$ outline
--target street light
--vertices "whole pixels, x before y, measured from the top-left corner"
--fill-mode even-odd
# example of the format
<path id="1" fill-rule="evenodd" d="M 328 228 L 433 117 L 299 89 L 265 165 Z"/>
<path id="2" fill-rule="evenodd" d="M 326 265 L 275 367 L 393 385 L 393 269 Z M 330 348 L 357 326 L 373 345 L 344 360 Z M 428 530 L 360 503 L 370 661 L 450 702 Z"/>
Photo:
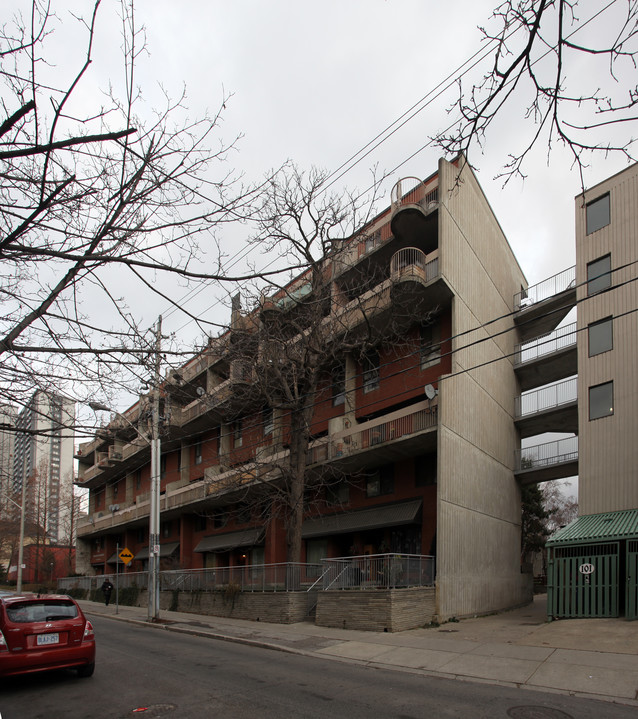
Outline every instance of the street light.
<path id="1" fill-rule="evenodd" d="M 106 411 L 115 414 L 131 426 L 143 440 L 151 446 L 151 492 L 149 516 L 149 539 L 148 606 L 147 622 L 159 621 L 159 537 L 160 515 L 160 462 L 161 452 L 159 434 L 159 392 L 156 388 L 154 395 L 152 430 L 151 438 L 137 427 L 124 415 L 99 402 L 92 401 L 87 404 L 94 411 Z"/>

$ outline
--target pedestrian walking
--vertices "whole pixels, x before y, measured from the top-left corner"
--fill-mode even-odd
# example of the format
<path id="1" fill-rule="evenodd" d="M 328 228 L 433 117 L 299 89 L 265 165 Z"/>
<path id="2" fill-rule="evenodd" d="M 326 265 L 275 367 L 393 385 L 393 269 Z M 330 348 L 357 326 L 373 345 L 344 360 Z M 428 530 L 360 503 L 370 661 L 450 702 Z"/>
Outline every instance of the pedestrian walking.
<path id="1" fill-rule="evenodd" d="M 103 592 L 105 600 L 105 605 L 108 606 L 113 588 L 113 585 L 110 580 L 106 578 L 101 586 L 101 591 Z"/>

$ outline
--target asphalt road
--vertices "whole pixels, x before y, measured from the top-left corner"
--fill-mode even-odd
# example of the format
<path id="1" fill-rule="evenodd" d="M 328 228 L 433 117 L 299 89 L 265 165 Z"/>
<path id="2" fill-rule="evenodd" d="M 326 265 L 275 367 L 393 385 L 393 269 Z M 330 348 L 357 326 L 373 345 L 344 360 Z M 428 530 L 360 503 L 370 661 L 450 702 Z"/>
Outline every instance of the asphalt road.
<path id="1" fill-rule="evenodd" d="M 276 719 L 293 718 L 369 719 L 376 717 L 399 719 L 444 718 L 487 719 L 635 719 L 636 708 L 506 687 L 432 678 L 413 673 L 387 671 L 331 660 L 323 660 L 126 624 L 104 618 L 93 617 L 98 645 L 96 672 L 91 679 L 79 679 L 71 671 L 0 681 L 0 719 L 120 719 L 125 717 L 179 719 L 201 719 L 207 717 Z"/>

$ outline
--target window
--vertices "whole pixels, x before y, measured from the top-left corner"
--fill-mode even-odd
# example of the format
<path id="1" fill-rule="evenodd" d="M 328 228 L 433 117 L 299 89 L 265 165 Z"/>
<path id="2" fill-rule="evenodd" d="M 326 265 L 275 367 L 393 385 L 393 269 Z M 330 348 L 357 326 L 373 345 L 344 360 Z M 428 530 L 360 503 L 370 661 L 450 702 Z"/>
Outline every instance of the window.
<path id="1" fill-rule="evenodd" d="M 195 515 L 194 527 L 195 531 L 205 531 L 207 528 L 207 517 L 204 515 Z"/>
<path id="2" fill-rule="evenodd" d="M 195 465 L 198 465 L 202 463 L 202 443 L 201 439 L 197 439 L 195 443 L 194 448 L 194 457 Z"/>
<path id="3" fill-rule="evenodd" d="M 139 528 L 137 531 L 137 543 L 141 544 L 141 543 L 145 542 L 146 538 L 145 528 Z"/>
<path id="4" fill-rule="evenodd" d="M 420 352 L 421 358 L 421 369 L 424 370 L 440 362 L 441 357 L 440 336 L 440 327 L 438 323 L 434 323 L 421 328 L 421 348 Z"/>
<path id="5" fill-rule="evenodd" d="M 589 357 L 594 356 L 613 349 L 613 321 L 611 316 L 600 321 L 588 325 L 588 337 Z"/>
<path id="6" fill-rule="evenodd" d="M 334 367 L 332 371 L 332 407 L 342 405 L 345 403 L 345 395 L 346 391 L 345 382 L 345 365 L 342 363 Z"/>
<path id="7" fill-rule="evenodd" d="M 163 522 L 161 528 L 161 533 L 163 538 L 167 538 L 170 537 L 171 533 L 171 522 Z"/>
<path id="8" fill-rule="evenodd" d="M 609 382 L 598 385 L 589 388 L 589 419 L 592 420 L 613 415 L 613 382 Z"/>
<path id="9" fill-rule="evenodd" d="M 609 193 L 600 197 L 586 204 L 586 234 L 588 235 L 610 224 L 610 196 Z"/>
<path id="10" fill-rule="evenodd" d="M 234 447 L 236 448 L 241 447 L 243 442 L 242 429 L 242 420 L 237 420 L 234 424 L 233 436 L 234 440 Z"/>
<path id="11" fill-rule="evenodd" d="M 274 429 L 274 416 L 272 408 L 265 408 L 262 413 L 263 432 L 264 436 L 272 434 Z"/>
<path id="12" fill-rule="evenodd" d="M 432 454 L 428 455 L 422 455 L 416 458 L 415 459 L 415 487 L 421 487 L 435 485 L 437 481 L 436 473 L 437 469 L 437 458 L 436 454 Z"/>
<path id="13" fill-rule="evenodd" d="M 162 480 L 165 479 L 167 470 L 167 456 L 163 454 L 160 458 L 160 477 Z"/>
<path id="14" fill-rule="evenodd" d="M 331 484 L 326 487 L 326 504 L 333 506 L 345 505 L 349 503 L 350 493 L 350 488 L 348 483 L 345 479 L 334 484 Z"/>
<path id="15" fill-rule="evenodd" d="M 389 465 L 372 472 L 366 479 L 366 496 L 369 498 L 383 495 L 392 494 L 394 490 L 394 469 L 393 465 Z"/>
<path id="16" fill-rule="evenodd" d="M 140 469 L 137 469 L 135 475 L 135 484 L 136 490 L 140 490 L 141 486 L 142 474 Z"/>
<path id="17" fill-rule="evenodd" d="M 591 262 L 587 266 L 587 294 L 592 295 L 610 287 L 611 285 L 611 256 L 607 255 L 603 257 Z"/>
<path id="18" fill-rule="evenodd" d="M 363 358 L 362 364 L 363 368 L 363 392 L 367 393 L 379 388 L 379 353 L 375 351 L 366 354 Z"/>

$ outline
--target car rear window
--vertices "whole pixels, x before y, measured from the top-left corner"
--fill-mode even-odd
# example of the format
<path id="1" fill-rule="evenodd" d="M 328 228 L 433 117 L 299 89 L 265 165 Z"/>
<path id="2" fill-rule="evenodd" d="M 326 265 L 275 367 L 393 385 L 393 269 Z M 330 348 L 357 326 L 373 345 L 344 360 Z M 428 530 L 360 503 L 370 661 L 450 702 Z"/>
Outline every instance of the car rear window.
<path id="1" fill-rule="evenodd" d="M 9 605 L 6 609 L 8 618 L 11 622 L 18 623 L 23 623 L 47 621 L 59 621 L 77 617 L 78 613 L 77 606 L 72 602 L 61 600 L 40 600 L 42 601 L 17 603 Z"/>

